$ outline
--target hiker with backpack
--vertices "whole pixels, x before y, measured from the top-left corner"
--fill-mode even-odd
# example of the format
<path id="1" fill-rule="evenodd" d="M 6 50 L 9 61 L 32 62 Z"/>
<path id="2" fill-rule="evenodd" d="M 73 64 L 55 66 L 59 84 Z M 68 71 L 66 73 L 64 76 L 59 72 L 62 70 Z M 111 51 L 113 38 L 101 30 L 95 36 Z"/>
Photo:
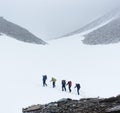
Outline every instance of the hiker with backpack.
<path id="1" fill-rule="evenodd" d="M 68 85 L 69 92 L 71 92 L 72 81 L 68 81 L 67 85 Z"/>
<path id="2" fill-rule="evenodd" d="M 43 75 L 43 87 L 47 86 L 46 82 L 47 78 L 47 75 Z"/>
<path id="3" fill-rule="evenodd" d="M 62 91 L 66 91 L 66 80 L 62 80 Z"/>
<path id="4" fill-rule="evenodd" d="M 79 96 L 80 95 L 79 91 L 81 87 L 79 83 L 76 83 L 75 87 L 73 88 L 77 88 L 77 92 Z"/>
<path id="5" fill-rule="evenodd" d="M 52 77 L 51 81 L 49 82 L 52 82 L 53 86 L 54 89 L 56 85 L 55 86 L 56 80 L 56 78 Z"/>

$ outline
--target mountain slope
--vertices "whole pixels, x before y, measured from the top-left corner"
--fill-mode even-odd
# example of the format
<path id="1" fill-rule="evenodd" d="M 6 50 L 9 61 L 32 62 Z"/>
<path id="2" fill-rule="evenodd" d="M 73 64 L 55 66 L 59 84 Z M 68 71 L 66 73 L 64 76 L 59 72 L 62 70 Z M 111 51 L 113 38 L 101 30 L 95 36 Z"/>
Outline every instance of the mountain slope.
<path id="1" fill-rule="evenodd" d="M 81 28 L 67 34 L 62 36 L 62 37 L 66 37 L 78 34 L 83 33 L 81 34 L 85 34 L 87 32 L 88 33 L 103 26 L 107 24 L 113 20 L 120 16 L 120 14 L 119 10 L 120 10 L 119 8 L 117 8 L 113 10 L 108 13 L 107 13 L 99 18 L 94 20 L 95 21 L 93 21 L 82 27 Z"/>
<path id="2" fill-rule="evenodd" d="M 97 44 L 105 44 L 116 43 L 120 42 L 120 18 L 119 18 L 112 20 L 112 21 L 105 25 L 97 29 L 92 32 L 85 35 L 85 39 L 83 41 L 84 44 L 96 45 Z"/>
<path id="3" fill-rule="evenodd" d="M 47 43 L 45 42 L 34 35 L 27 30 L 13 23 L 6 20 L 2 17 L 0 17 L 0 33 L 2 33 L 14 38 L 21 41 L 32 43 L 39 44 L 43 44 L 43 45 Z"/>

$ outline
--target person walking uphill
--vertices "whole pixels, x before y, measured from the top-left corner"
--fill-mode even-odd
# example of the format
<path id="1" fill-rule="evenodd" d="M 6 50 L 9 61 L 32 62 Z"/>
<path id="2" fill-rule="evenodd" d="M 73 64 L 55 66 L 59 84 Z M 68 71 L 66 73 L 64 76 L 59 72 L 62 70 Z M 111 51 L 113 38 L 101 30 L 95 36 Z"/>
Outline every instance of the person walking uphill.
<path id="1" fill-rule="evenodd" d="M 75 87 L 73 88 L 77 88 L 77 92 L 79 96 L 80 95 L 79 91 L 81 87 L 79 83 L 76 83 Z"/>
<path id="2" fill-rule="evenodd" d="M 72 81 L 68 81 L 67 86 L 68 84 L 69 92 L 71 92 Z"/>
<path id="3" fill-rule="evenodd" d="M 51 81 L 53 85 L 53 88 L 55 88 L 56 84 L 55 86 L 56 80 L 56 78 L 52 77 Z"/>
<path id="4" fill-rule="evenodd" d="M 66 91 L 66 80 L 62 80 L 62 91 Z"/>
<path id="5" fill-rule="evenodd" d="M 47 75 L 43 75 L 43 85 L 44 87 L 48 85 L 46 83 L 47 77 Z"/>

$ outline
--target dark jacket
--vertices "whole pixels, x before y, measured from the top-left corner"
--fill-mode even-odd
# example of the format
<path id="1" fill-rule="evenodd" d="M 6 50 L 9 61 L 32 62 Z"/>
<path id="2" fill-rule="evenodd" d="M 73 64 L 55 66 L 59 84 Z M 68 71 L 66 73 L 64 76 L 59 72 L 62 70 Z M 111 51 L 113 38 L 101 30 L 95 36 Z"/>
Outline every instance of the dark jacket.
<path id="1" fill-rule="evenodd" d="M 75 88 L 80 89 L 81 87 L 79 83 L 77 83 L 75 87 Z"/>

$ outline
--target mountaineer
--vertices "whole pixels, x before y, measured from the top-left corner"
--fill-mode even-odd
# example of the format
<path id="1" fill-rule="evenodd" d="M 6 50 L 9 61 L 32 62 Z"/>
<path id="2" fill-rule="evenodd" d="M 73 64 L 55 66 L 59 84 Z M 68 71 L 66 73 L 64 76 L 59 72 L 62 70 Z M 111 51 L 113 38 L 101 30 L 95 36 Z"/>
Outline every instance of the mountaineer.
<path id="1" fill-rule="evenodd" d="M 62 80 L 62 91 L 66 91 L 66 80 Z"/>
<path id="2" fill-rule="evenodd" d="M 77 88 L 77 92 L 79 96 L 80 95 L 79 91 L 81 87 L 79 83 L 76 83 L 75 87 L 73 88 Z"/>
<path id="3" fill-rule="evenodd" d="M 55 79 L 57 78 L 52 77 L 51 81 L 49 82 L 52 82 L 53 86 L 54 89 L 56 85 L 57 84 L 55 84 L 57 80 Z"/>
<path id="4" fill-rule="evenodd" d="M 69 91 L 70 93 L 71 91 L 72 81 L 68 81 L 67 83 Z"/>
<path id="5" fill-rule="evenodd" d="M 43 75 L 43 80 L 42 78 L 43 82 L 43 85 L 44 87 L 48 85 L 46 84 L 47 76 L 48 75 Z"/>

